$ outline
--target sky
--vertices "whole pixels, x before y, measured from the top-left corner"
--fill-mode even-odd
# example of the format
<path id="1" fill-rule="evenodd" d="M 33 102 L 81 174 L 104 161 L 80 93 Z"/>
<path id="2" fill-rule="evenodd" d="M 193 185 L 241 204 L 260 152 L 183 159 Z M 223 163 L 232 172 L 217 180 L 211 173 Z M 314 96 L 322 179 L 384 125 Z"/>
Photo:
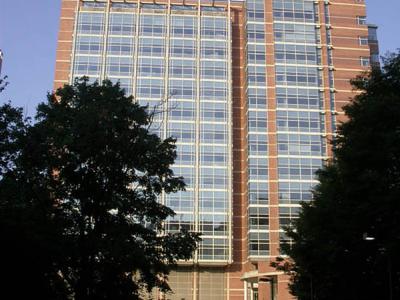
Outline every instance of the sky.
<path id="1" fill-rule="evenodd" d="M 0 94 L 0 104 L 11 100 L 14 105 L 23 107 L 26 115 L 33 116 L 38 103 L 46 100 L 46 95 L 52 88 L 53 84 L 57 36 L 58 31 L 61 0 L 0 0 L 0 48 L 4 53 L 4 59 L 2 71 L 2 76 L 7 75 L 10 83 L 4 92 Z M 378 35 L 382 54 L 400 48 L 400 0 L 367 0 L 367 19 L 369 23 L 373 23 L 379 26 Z"/>

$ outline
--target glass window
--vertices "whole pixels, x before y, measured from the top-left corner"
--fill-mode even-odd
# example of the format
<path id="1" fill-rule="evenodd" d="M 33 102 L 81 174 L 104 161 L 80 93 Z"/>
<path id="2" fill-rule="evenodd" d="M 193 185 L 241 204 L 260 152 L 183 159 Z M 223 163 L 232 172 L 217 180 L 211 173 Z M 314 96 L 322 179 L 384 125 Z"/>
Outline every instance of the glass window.
<path id="1" fill-rule="evenodd" d="M 179 16 L 173 15 L 171 18 L 171 35 L 174 37 L 195 37 L 197 33 L 197 22 L 195 17 L 193 16 Z"/>
<path id="2" fill-rule="evenodd" d="M 96 2 L 83 1 L 82 3 L 82 7 L 87 8 L 85 7 L 90 8 L 104 8 L 106 7 L 106 3 Z"/>
<path id="3" fill-rule="evenodd" d="M 280 154 L 306 156 L 324 156 L 326 149 L 325 141 L 320 135 L 296 134 L 287 134 L 280 133 L 278 136 L 278 150 Z"/>
<path id="4" fill-rule="evenodd" d="M 81 36 L 81 35 L 77 37 L 76 44 L 76 53 L 79 54 L 101 54 L 103 49 L 103 38 L 99 36 Z"/>
<path id="5" fill-rule="evenodd" d="M 228 180 L 227 168 L 225 168 L 219 167 L 212 166 L 208 167 L 201 167 L 200 170 L 200 187 L 204 189 L 225 189 L 228 182 L 227 180 Z"/>
<path id="6" fill-rule="evenodd" d="M 319 132 L 323 129 L 324 119 L 319 112 L 299 111 L 277 111 L 277 131 L 285 131 L 308 132 Z"/>
<path id="7" fill-rule="evenodd" d="M 106 71 L 107 69 L 107 75 L 116 75 L 131 76 L 133 73 L 133 62 L 131 57 L 108 57 L 107 62 Z"/>
<path id="8" fill-rule="evenodd" d="M 135 15 L 131 14 L 125 14 L 111 13 L 110 16 L 109 34 L 112 35 L 116 35 L 133 36 L 135 33 Z"/>
<path id="9" fill-rule="evenodd" d="M 311 180 L 315 179 L 315 172 L 322 167 L 322 159 L 302 158 L 278 158 L 278 171 L 279 179 L 304 180 Z"/>
<path id="10" fill-rule="evenodd" d="M 261 64 L 265 65 L 266 59 L 266 54 L 265 45 L 259 45 L 249 44 L 248 47 L 248 60 L 249 64 Z"/>
<path id="11" fill-rule="evenodd" d="M 360 57 L 360 62 L 361 66 L 365 67 L 369 67 L 370 65 L 370 58 L 368 57 Z"/>
<path id="12" fill-rule="evenodd" d="M 208 146 L 201 146 L 200 153 L 200 161 L 202 165 L 217 166 L 226 166 L 227 162 L 227 155 L 228 151 L 226 146 L 206 145 Z"/>
<path id="13" fill-rule="evenodd" d="M 268 207 L 251 207 L 248 209 L 249 221 L 249 229 L 252 230 L 265 230 L 269 229 L 269 214 Z"/>
<path id="14" fill-rule="evenodd" d="M 362 45 L 368 45 L 369 43 L 368 37 L 366 37 L 360 36 L 359 39 L 359 44 Z"/>
<path id="15" fill-rule="evenodd" d="M 170 121 L 168 125 L 168 131 L 171 136 L 175 137 L 181 142 L 194 142 L 195 133 L 194 132 L 194 123 L 190 123 L 174 122 Z"/>
<path id="16" fill-rule="evenodd" d="M 201 84 L 201 95 L 202 100 L 219 100 L 221 101 L 227 98 L 227 84 L 226 82 L 206 81 L 202 81 Z"/>
<path id="17" fill-rule="evenodd" d="M 248 114 L 248 120 L 249 132 L 266 132 L 267 126 L 267 112 L 263 111 L 256 111 L 250 110 Z"/>
<path id="18" fill-rule="evenodd" d="M 252 155 L 267 155 L 268 146 L 267 148 L 268 141 L 267 136 L 266 134 L 258 134 L 252 133 L 248 135 L 249 150 L 249 154 Z"/>
<path id="19" fill-rule="evenodd" d="M 315 22 L 315 14 L 314 3 L 310 1 L 298 0 L 274 0 L 273 5 L 273 15 L 275 20 L 294 22 Z"/>
<path id="20" fill-rule="evenodd" d="M 227 66 L 225 61 L 212 61 L 202 60 L 201 63 L 201 76 L 202 78 L 218 80 L 218 79 L 227 80 Z"/>
<path id="21" fill-rule="evenodd" d="M 366 25 L 366 17 L 364 16 L 357 16 L 357 24 L 360 25 Z"/>
<path id="22" fill-rule="evenodd" d="M 194 60 L 181 60 L 173 59 L 171 60 L 170 61 L 170 67 L 169 74 L 170 78 L 186 78 L 191 79 L 196 78 L 196 65 Z"/>
<path id="23" fill-rule="evenodd" d="M 75 74 L 84 75 L 99 75 L 101 70 L 101 57 L 99 56 L 77 56 L 75 60 L 74 71 Z"/>
<path id="24" fill-rule="evenodd" d="M 321 80 L 321 76 L 317 67 L 290 66 L 276 66 L 276 81 L 277 85 L 304 86 L 309 86 L 314 87 L 319 85 Z"/>
<path id="25" fill-rule="evenodd" d="M 102 35 L 104 31 L 104 14 L 102 13 L 85 12 L 81 12 L 79 15 L 78 20 L 78 33 L 81 34 L 85 34 Z"/>
<path id="26" fill-rule="evenodd" d="M 254 0 L 248 0 L 247 3 L 247 17 L 249 21 L 258 22 L 263 22 L 264 20 L 264 1 Z"/>
<path id="27" fill-rule="evenodd" d="M 194 100 L 196 95 L 196 84 L 194 80 L 179 80 L 171 79 L 169 83 L 169 97 L 173 99 L 177 99 Z"/>
<path id="28" fill-rule="evenodd" d="M 165 226 L 168 231 L 172 233 L 176 233 L 180 231 L 182 229 L 184 229 L 188 231 L 193 231 L 194 229 L 194 224 L 193 215 L 185 213 L 179 213 L 167 220 Z M 178 201 L 181 199 L 177 199 L 173 197 L 176 195 L 171 194 L 167 197 L 169 198 L 170 196 L 171 198 L 166 201 L 171 204 L 167 205 L 174 209 L 179 208 L 183 208 L 187 210 L 189 208 L 187 207 L 182 205 L 185 205 L 190 204 L 186 201 Z"/>
<path id="29" fill-rule="evenodd" d="M 138 87 L 137 93 L 137 97 L 146 98 L 154 98 L 158 100 L 159 102 L 162 98 L 163 94 L 163 80 L 159 79 L 153 79 L 139 78 L 137 83 Z"/>
<path id="30" fill-rule="evenodd" d="M 280 204 L 299 204 L 305 201 L 312 201 L 312 189 L 315 183 L 309 182 L 284 182 L 280 181 L 279 184 L 279 196 L 278 194 Z"/>
<path id="31" fill-rule="evenodd" d="M 189 58 L 194 58 L 195 56 L 195 41 L 193 40 L 179 39 L 172 39 L 171 42 L 170 51 L 170 55 L 171 57 L 175 57 L 184 58 L 182 57 Z"/>
<path id="32" fill-rule="evenodd" d="M 299 45 L 289 44 L 275 44 L 275 58 L 277 63 L 296 64 L 310 64 L 317 65 L 320 60 L 317 50 L 316 46 Z"/>
<path id="33" fill-rule="evenodd" d="M 267 181 L 261 182 L 259 180 L 255 181 L 250 180 L 249 185 L 249 204 L 252 205 L 264 205 L 268 204 L 268 183 Z"/>
<path id="34" fill-rule="evenodd" d="M 202 123 L 201 125 L 200 134 L 201 138 L 201 142 L 205 143 L 220 144 L 226 144 L 227 140 L 227 129 L 225 124 L 214 124 Z"/>
<path id="35" fill-rule="evenodd" d="M 291 42 L 304 44 L 305 43 L 310 43 L 315 44 L 319 42 L 319 37 L 316 31 L 315 25 L 302 24 L 284 23 L 274 23 L 274 34 L 276 42 Z"/>
<path id="36" fill-rule="evenodd" d="M 190 121 L 194 120 L 195 116 L 195 104 L 194 102 L 184 101 L 173 101 L 174 97 L 171 97 L 170 101 L 169 118 L 171 120 L 179 120 L 183 121 L 186 120 Z M 178 157 L 179 155 L 179 150 L 178 152 Z"/>
<path id="37" fill-rule="evenodd" d="M 108 37 L 107 54 L 109 55 L 128 56 L 132 56 L 133 54 L 134 49 L 133 44 L 133 38 L 127 37 Z"/>
<path id="38" fill-rule="evenodd" d="M 111 4 L 111 8 L 116 9 L 133 9 L 137 7 L 136 4 L 137 3 L 120 3 L 114 2 L 112 3 Z"/>
<path id="39" fill-rule="evenodd" d="M 255 24 L 249 23 L 247 26 L 247 33 L 248 41 L 251 42 L 256 42 L 263 43 L 265 40 L 265 25 L 263 24 Z"/>
<path id="40" fill-rule="evenodd" d="M 228 197 L 228 193 L 225 191 L 206 190 L 208 191 L 200 191 L 200 198 L 199 196 L 200 204 L 200 210 L 203 212 L 222 212 L 226 213 L 228 206 L 229 199 Z"/>
<path id="41" fill-rule="evenodd" d="M 154 15 L 142 14 L 141 17 L 140 30 L 140 34 L 143 36 L 165 36 L 165 16 L 160 14 Z"/>
<path id="42" fill-rule="evenodd" d="M 138 73 L 140 77 L 162 77 L 164 72 L 164 60 L 160 58 L 150 57 L 141 57 L 139 60 L 139 64 Z"/>
<path id="43" fill-rule="evenodd" d="M 267 108 L 267 100 L 266 89 L 264 88 L 256 87 L 249 87 L 248 90 L 248 95 L 249 109 L 263 109 Z"/>
<path id="44" fill-rule="evenodd" d="M 227 121 L 227 110 L 228 112 L 227 104 L 223 102 L 214 102 L 212 101 L 208 102 L 202 101 L 201 106 L 201 121 L 225 122 Z"/>
<path id="45" fill-rule="evenodd" d="M 269 250 L 270 246 L 269 241 L 269 234 L 265 232 L 251 232 L 249 235 L 249 255 L 252 256 L 268 256 L 269 254 Z"/>
<path id="46" fill-rule="evenodd" d="M 252 180 L 267 180 L 268 178 L 268 163 L 266 158 L 256 158 L 250 157 L 249 160 L 249 179 Z"/>
<path id="47" fill-rule="evenodd" d="M 293 87 L 284 88 L 282 87 L 277 87 L 276 92 L 276 99 L 278 108 L 293 108 L 316 109 L 320 109 L 320 107 L 323 107 L 322 99 L 323 99 L 322 93 L 315 89 L 309 89 Z"/>
<path id="48" fill-rule="evenodd" d="M 226 217 L 225 215 L 211 214 L 201 214 L 200 217 L 200 231 L 205 235 L 211 235 L 215 236 L 226 235 L 227 231 L 227 222 Z"/>
<path id="49" fill-rule="evenodd" d="M 223 59 L 227 57 L 226 52 L 227 51 L 226 42 L 222 41 L 212 41 L 206 40 L 208 41 L 201 41 L 201 56 L 202 58 L 213 59 Z"/>
<path id="50" fill-rule="evenodd" d="M 164 39 L 156 38 L 141 38 L 139 43 L 139 54 L 142 56 L 156 56 L 163 57 L 164 55 L 165 48 L 164 43 Z"/>
<path id="51" fill-rule="evenodd" d="M 266 86 L 266 68 L 263 66 L 248 66 L 248 81 L 249 85 L 254 86 Z"/>
<path id="52" fill-rule="evenodd" d="M 203 17 L 201 20 L 201 37 L 203 38 L 216 39 L 226 39 L 227 34 L 227 30 L 226 27 L 227 23 L 225 18 L 211 17 Z"/>

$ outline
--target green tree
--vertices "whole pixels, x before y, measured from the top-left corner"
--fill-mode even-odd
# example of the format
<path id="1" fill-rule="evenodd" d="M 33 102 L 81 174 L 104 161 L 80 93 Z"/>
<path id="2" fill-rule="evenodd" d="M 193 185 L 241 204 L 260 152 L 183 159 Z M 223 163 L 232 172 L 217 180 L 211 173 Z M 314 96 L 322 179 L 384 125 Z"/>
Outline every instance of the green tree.
<path id="1" fill-rule="evenodd" d="M 334 159 L 318 173 L 319 184 L 314 189 L 314 201 L 304 204 L 299 218 L 287 230 L 288 236 L 293 239 L 293 245 L 284 245 L 283 250 L 293 261 L 279 259 L 275 264 L 278 268 L 287 270 L 292 276 L 291 291 L 300 299 L 330 300 L 345 299 L 400 299 L 400 190 L 400 53 L 386 57 L 382 70 L 377 68 L 353 80 L 353 85 L 360 92 L 344 110 L 349 120 L 339 126 L 338 135 L 334 142 Z"/>
<path id="2" fill-rule="evenodd" d="M 165 278 L 177 261 L 190 259 L 199 239 L 198 234 L 182 231 L 174 233 L 165 233 L 163 223 L 168 218 L 174 216 L 174 211 L 157 201 L 161 195 L 183 191 L 185 186 L 182 178 L 175 176 L 171 168 L 176 156 L 175 140 L 171 138 L 162 140 L 156 135 L 149 132 L 153 116 L 147 112 L 148 108 L 135 103 L 131 97 L 126 97 L 119 84 L 113 85 L 110 81 L 90 84 L 85 77 L 71 85 L 65 85 L 38 107 L 36 121 L 33 125 L 23 121 L 20 109 L 11 109 L 2 115 L 15 117 L 5 127 L 4 133 L 18 138 L 9 138 L 11 151 L 2 151 L 1 156 L 7 165 L 0 181 L 0 195 L 1 215 L 16 214 L 1 221 L 2 232 L 13 232 L 5 244 L 9 257 L 1 257 L 4 263 L 10 266 L 18 264 L 20 273 L 29 268 L 29 274 L 44 287 L 38 293 L 48 293 L 50 299 L 139 299 L 140 290 L 157 287 L 164 291 L 170 291 Z M 31 279 L 24 276 L 17 282 L 23 286 Z M 40 263 L 37 273 L 30 268 Z"/>

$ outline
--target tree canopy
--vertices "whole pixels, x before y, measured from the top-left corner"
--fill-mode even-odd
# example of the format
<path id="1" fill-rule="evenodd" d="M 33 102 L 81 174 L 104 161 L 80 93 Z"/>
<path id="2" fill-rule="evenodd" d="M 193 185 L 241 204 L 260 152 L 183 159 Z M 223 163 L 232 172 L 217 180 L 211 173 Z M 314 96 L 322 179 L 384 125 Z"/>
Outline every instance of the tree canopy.
<path id="1" fill-rule="evenodd" d="M 333 141 L 334 159 L 317 174 L 319 183 L 313 191 L 314 201 L 304 204 L 299 217 L 286 232 L 293 241 L 293 245 L 285 245 L 282 250 L 291 257 L 292 262 L 280 259 L 276 267 L 288 270 L 292 276 L 291 291 L 300 299 L 332 300 L 343 299 L 400 299 L 400 293 L 400 200 L 400 53 L 391 55 L 386 58 L 382 69 L 376 68 L 352 81 L 354 87 L 361 92 L 344 109 L 349 120 L 339 126 L 337 138 Z"/>
<path id="2" fill-rule="evenodd" d="M 5 89 L 8 84 L 9 83 L 5 80 L 9 77 L 6 76 L 1 78 L 0 76 L 0 93 Z"/>
<path id="3" fill-rule="evenodd" d="M 119 84 L 113 84 L 109 81 L 90 84 L 86 77 L 61 88 L 54 94 L 50 94 L 47 101 L 38 106 L 35 122 L 23 119 L 22 110 L 7 104 L 0 107 L 0 235 L 2 247 L 1 264 L 5 287 L 18 286 L 12 293 L 17 296 L 26 293 L 30 298 L 49 299 L 139 299 L 139 292 L 157 287 L 164 291 L 170 291 L 165 278 L 177 261 L 190 259 L 199 239 L 198 234 L 184 231 L 173 233 L 165 233 L 163 224 L 167 219 L 174 216 L 174 212 L 159 201 L 162 195 L 185 190 L 183 178 L 176 176 L 170 168 L 176 157 L 175 139 L 168 138 L 164 140 L 149 131 L 152 121 L 152 114 L 148 112 L 148 107 L 141 106 L 125 95 Z"/>

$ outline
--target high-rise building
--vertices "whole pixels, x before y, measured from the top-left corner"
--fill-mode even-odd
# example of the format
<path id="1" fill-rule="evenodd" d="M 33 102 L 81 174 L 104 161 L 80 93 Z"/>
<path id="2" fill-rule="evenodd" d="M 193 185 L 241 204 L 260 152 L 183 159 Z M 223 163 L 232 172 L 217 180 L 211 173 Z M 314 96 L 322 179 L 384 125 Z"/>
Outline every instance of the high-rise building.
<path id="1" fill-rule="evenodd" d="M 0 76 L 1 74 L 2 67 L 3 57 L 3 53 L 1 49 L 0 50 Z"/>
<path id="2" fill-rule="evenodd" d="M 161 299 L 216 299 L 262 299 L 281 300 L 292 299 L 288 291 L 288 278 L 269 265 L 279 253 L 280 243 L 287 241 L 283 229 L 298 213 L 301 201 L 311 201 L 310 188 L 316 183 L 314 173 L 332 155 L 329 142 L 335 135 L 336 123 L 345 119 L 342 108 L 354 94 L 349 80 L 370 67 L 370 48 L 363 0 L 254 0 L 242 1 L 220 0 L 63 0 L 56 66 L 55 87 L 73 81 L 75 77 L 86 75 L 92 80 L 110 79 L 118 82 L 141 103 L 155 105 L 160 109 L 153 130 L 163 137 L 174 136 L 178 138 L 178 158 L 174 167 L 175 172 L 184 177 L 188 186 L 187 191 L 159 199 L 177 212 L 176 217 L 167 222 L 166 229 L 173 232 L 182 227 L 203 233 L 203 240 L 192 261 L 181 265 L 168 279 L 175 294 L 157 296 Z"/>

